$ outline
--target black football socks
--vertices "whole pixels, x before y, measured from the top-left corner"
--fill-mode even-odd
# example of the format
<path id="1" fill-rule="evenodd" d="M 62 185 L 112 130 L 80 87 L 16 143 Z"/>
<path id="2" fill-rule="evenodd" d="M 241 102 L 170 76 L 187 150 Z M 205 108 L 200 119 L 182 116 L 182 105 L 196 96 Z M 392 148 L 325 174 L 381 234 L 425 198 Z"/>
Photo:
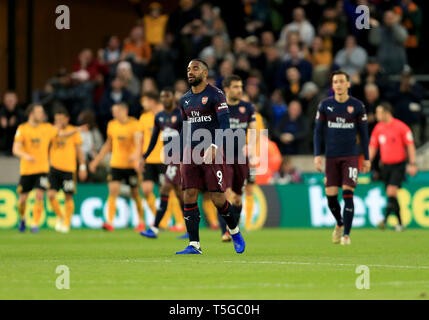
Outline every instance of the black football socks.
<path id="1" fill-rule="evenodd" d="M 341 214 L 341 208 L 338 201 L 338 195 L 334 195 L 336 196 L 327 196 L 329 208 L 337 222 L 338 227 L 339 226 L 343 226 L 344 225 L 343 220 Z"/>
<path id="2" fill-rule="evenodd" d="M 349 190 L 343 190 L 344 208 L 344 214 L 343 212 L 344 220 L 344 235 L 349 235 L 351 230 L 354 213 L 354 208 L 353 195 L 354 195 L 353 191 Z"/>

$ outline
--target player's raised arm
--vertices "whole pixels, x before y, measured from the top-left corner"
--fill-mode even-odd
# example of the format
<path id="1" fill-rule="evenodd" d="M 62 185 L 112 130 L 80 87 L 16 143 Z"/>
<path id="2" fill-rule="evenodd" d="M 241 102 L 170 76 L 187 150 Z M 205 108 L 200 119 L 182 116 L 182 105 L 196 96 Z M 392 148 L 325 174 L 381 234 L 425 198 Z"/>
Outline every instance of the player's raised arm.
<path id="1" fill-rule="evenodd" d="M 371 164 L 369 154 L 369 141 L 368 124 L 366 111 L 364 105 L 363 106 L 362 104 L 361 109 L 357 115 L 357 123 L 360 139 L 360 141 L 364 156 L 364 160 L 362 169 L 362 173 L 368 173 L 370 170 Z"/>
<path id="2" fill-rule="evenodd" d="M 315 168 L 320 172 L 322 172 L 322 159 L 321 155 L 322 145 L 322 139 L 324 132 L 324 128 L 326 124 L 326 115 L 322 103 L 320 103 L 318 107 L 318 109 L 315 120 L 315 124 L 313 140 L 314 148 L 314 156 L 315 156 L 314 160 Z"/>

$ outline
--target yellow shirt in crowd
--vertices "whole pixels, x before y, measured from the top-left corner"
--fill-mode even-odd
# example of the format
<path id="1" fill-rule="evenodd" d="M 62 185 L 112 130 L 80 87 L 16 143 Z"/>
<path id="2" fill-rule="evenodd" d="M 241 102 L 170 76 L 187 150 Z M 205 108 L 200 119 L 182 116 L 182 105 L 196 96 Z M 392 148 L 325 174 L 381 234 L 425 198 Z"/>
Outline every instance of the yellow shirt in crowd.
<path id="1" fill-rule="evenodd" d="M 79 132 L 77 132 L 71 136 L 67 137 L 55 137 L 52 142 L 52 145 L 50 149 L 49 157 L 51 166 L 58 170 L 69 172 L 75 172 L 77 168 L 77 160 L 76 146 L 82 145 L 82 139 Z M 75 126 L 68 125 L 65 129 L 60 131 L 68 132 L 76 130 Z"/>
<path id="2" fill-rule="evenodd" d="M 143 144 L 142 151 L 144 155 L 149 146 L 153 130 L 155 116 L 153 112 L 147 111 L 141 115 L 139 120 L 141 128 L 143 132 Z M 162 163 L 163 159 L 162 149 L 163 147 L 162 134 L 160 134 L 157 142 L 153 150 L 150 155 L 146 160 L 146 163 L 154 164 L 158 164 Z"/>
<path id="3" fill-rule="evenodd" d="M 110 164 L 112 168 L 127 169 L 132 169 L 135 163 L 128 161 L 135 150 L 135 145 L 134 138 L 136 133 L 141 132 L 138 120 L 132 117 L 129 117 L 126 123 L 122 123 L 117 120 L 113 120 L 109 121 L 107 129 L 107 136 L 111 139 L 112 143 L 112 154 Z"/>
<path id="4" fill-rule="evenodd" d="M 51 142 L 58 134 L 58 130 L 50 123 L 42 123 L 35 126 L 30 125 L 27 121 L 18 127 L 14 140 L 22 143 L 22 150 L 33 157 L 36 161 L 32 162 L 22 158 L 20 162 L 20 175 L 29 175 L 47 173 L 49 172 L 49 146 Z"/>

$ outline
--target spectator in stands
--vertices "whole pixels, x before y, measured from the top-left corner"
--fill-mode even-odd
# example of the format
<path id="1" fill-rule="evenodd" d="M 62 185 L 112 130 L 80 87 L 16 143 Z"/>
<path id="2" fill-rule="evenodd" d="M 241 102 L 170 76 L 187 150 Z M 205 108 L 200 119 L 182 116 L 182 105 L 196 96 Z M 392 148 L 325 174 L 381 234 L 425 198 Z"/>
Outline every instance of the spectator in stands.
<path id="1" fill-rule="evenodd" d="M 275 172 L 273 176 L 270 181 L 270 184 L 281 184 L 298 183 L 302 183 L 303 181 L 302 174 L 297 168 L 293 167 L 290 157 L 286 156 L 283 156 L 281 165 L 279 169 L 279 171 Z"/>
<path id="2" fill-rule="evenodd" d="M 199 8 L 196 7 L 194 0 L 179 0 L 179 7 L 172 12 L 169 17 L 167 28 L 167 32 L 169 32 L 175 35 L 175 37 L 179 37 L 181 32 L 183 28 L 191 22 L 196 19 L 200 19 L 201 15 Z"/>
<path id="3" fill-rule="evenodd" d="M 98 121 L 100 128 L 101 132 L 105 135 L 108 121 L 112 120 L 111 110 L 112 106 L 117 103 L 123 102 L 128 104 L 129 108 L 129 113 L 134 116 L 138 115 L 140 110 L 136 111 L 134 107 L 135 103 L 135 98 L 131 93 L 131 92 L 124 88 L 123 82 L 117 77 L 111 81 L 111 87 L 105 90 L 98 106 L 97 115 Z"/>
<path id="4" fill-rule="evenodd" d="M 288 54 L 285 61 L 282 65 L 277 72 L 276 79 L 276 88 L 282 88 L 287 85 L 286 72 L 287 68 L 295 67 L 299 72 L 302 83 L 309 81 L 311 81 L 312 77 L 312 66 L 310 62 L 302 58 L 302 54 L 298 45 L 294 44 L 289 47 Z"/>
<path id="5" fill-rule="evenodd" d="M 293 10 L 293 21 L 285 26 L 282 30 L 280 36 L 280 41 L 287 45 L 287 34 L 291 31 L 299 32 L 300 38 L 304 45 L 309 46 L 311 45 L 315 32 L 313 25 L 306 19 L 306 15 L 304 10 L 302 7 L 298 7 Z"/>
<path id="6" fill-rule="evenodd" d="M 79 125 L 88 125 L 81 128 L 83 128 L 80 132 L 82 139 L 82 150 L 85 156 L 86 162 L 90 162 L 97 154 L 101 148 L 103 144 L 103 138 L 101 133 L 97 126 L 96 119 L 94 112 L 89 110 L 85 110 L 80 113 L 78 117 L 78 121 Z"/>
<path id="7" fill-rule="evenodd" d="M 220 35 L 214 35 L 211 41 L 211 45 L 206 47 L 202 50 L 200 54 L 200 58 L 206 61 L 211 57 L 215 58 L 214 59 L 214 63 L 216 68 L 224 59 L 230 60 L 234 60 L 234 55 L 230 52 L 228 43 L 225 42 L 224 38 Z"/>
<path id="8" fill-rule="evenodd" d="M 255 36 L 250 36 L 245 39 L 246 46 L 246 50 L 247 58 L 249 62 L 252 69 L 263 70 L 265 67 L 266 61 L 260 46 L 258 38 Z"/>
<path id="9" fill-rule="evenodd" d="M 211 41 L 210 37 L 208 36 L 208 32 L 205 26 L 201 20 L 197 19 L 186 25 L 182 30 L 182 42 L 184 54 L 187 60 L 198 57 L 201 51 L 206 47 L 210 45 Z"/>
<path id="10" fill-rule="evenodd" d="M 246 44 L 243 38 L 239 37 L 236 37 L 233 42 L 233 52 L 236 58 L 240 57 L 241 56 L 246 55 Z"/>
<path id="11" fill-rule="evenodd" d="M 421 101 L 423 98 L 424 91 L 421 85 L 417 83 L 414 77 L 413 77 L 411 69 L 407 66 L 402 73 L 400 81 L 392 84 L 392 88 L 386 93 L 387 98 L 393 103 L 395 117 L 406 123 L 411 129 L 413 133 L 416 146 L 421 146 L 421 130 L 422 112 Z"/>
<path id="12" fill-rule="evenodd" d="M 371 133 L 375 125 L 376 125 L 375 112 L 376 107 L 380 104 L 380 94 L 379 89 L 377 85 L 373 83 L 367 83 L 364 88 L 364 97 L 363 102 L 365 106 L 367 114 L 368 120 L 369 133 Z"/>
<path id="13" fill-rule="evenodd" d="M 244 81 L 248 78 L 251 70 L 250 62 L 249 61 L 245 55 L 243 55 L 239 57 L 235 65 L 235 68 L 234 73 L 241 77 Z"/>
<path id="14" fill-rule="evenodd" d="M 304 55 L 305 59 L 311 63 L 313 67 L 313 81 L 320 87 L 325 87 L 329 82 L 329 74 L 333 59 L 332 52 L 325 45 L 321 36 L 316 36 L 313 38 L 312 45 L 308 49 L 304 49 Z"/>
<path id="15" fill-rule="evenodd" d="M 270 27 L 270 10 L 267 1 L 263 0 L 242 0 L 244 8 L 245 18 L 245 29 L 249 35 L 253 35 L 258 34 L 260 30 L 267 29 Z"/>
<path id="16" fill-rule="evenodd" d="M 391 10 L 387 10 L 384 14 L 383 19 L 383 26 L 375 19 L 371 19 L 371 27 L 369 37 L 370 44 L 377 46 L 377 57 L 384 71 L 388 74 L 400 74 L 407 62 L 407 59 L 404 44 L 408 36 L 407 30 L 399 24 L 400 17 Z"/>
<path id="17" fill-rule="evenodd" d="M 279 89 L 275 89 L 271 95 L 271 99 L 270 101 L 273 118 L 272 116 L 272 123 L 269 124 L 274 127 L 280 119 L 287 111 L 287 105 L 284 99 L 283 92 Z"/>
<path id="18" fill-rule="evenodd" d="M 355 37 L 352 35 L 347 35 L 344 48 L 338 51 L 335 57 L 335 63 L 343 70 L 348 73 L 353 83 L 357 81 L 355 79 L 359 77 L 359 73 L 364 69 L 367 59 L 367 53 L 365 49 L 357 45 Z"/>
<path id="19" fill-rule="evenodd" d="M 147 92 L 154 92 L 159 93 L 158 87 L 156 81 L 151 77 L 145 77 L 142 82 L 142 89 L 141 91 L 142 93 Z"/>
<path id="20" fill-rule="evenodd" d="M 377 58 L 373 57 L 369 57 L 364 70 L 361 74 L 357 82 L 353 84 L 352 89 L 352 95 L 358 97 L 362 97 L 364 94 L 364 86 L 371 83 L 377 85 L 381 94 L 383 92 L 388 88 L 388 79 L 385 73 L 381 69 L 380 63 L 378 62 Z"/>
<path id="21" fill-rule="evenodd" d="M 260 80 L 255 77 L 249 77 L 246 82 L 245 91 L 249 98 L 251 103 L 253 103 L 257 112 L 259 112 L 264 119 L 269 123 L 273 122 L 273 117 L 271 109 L 269 100 L 265 94 L 261 93 L 260 86 Z M 270 130 L 272 128 L 267 128 Z"/>
<path id="22" fill-rule="evenodd" d="M 266 65 L 264 71 L 263 69 L 263 74 L 266 86 L 267 86 L 268 92 L 272 92 L 275 88 L 275 80 L 276 74 L 278 70 L 281 66 L 282 64 L 281 60 L 279 56 L 279 52 L 275 46 L 270 46 L 272 47 L 267 47 L 265 50 L 265 55 Z"/>
<path id="23" fill-rule="evenodd" d="M 308 152 L 310 150 L 303 150 L 306 146 L 301 143 L 306 139 L 306 138 L 310 131 L 310 125 L 307 119 L 302 114 L 301 104 L 298 100 L 294 100 L 289 103 L 287 112 L 278 122 L 274 129 L 274 138 L 277 140 L 279 149 L 282 155 L 296 155 L 296 154 Z"/>
<path id="24" fill-rule="evenodd" d="M 96 87 L 100 88 L 99 81 L 91 81 L 89 71 L 82 69 L 69 74 L 65 74 L 55 86 L 53 91 L 52 102 L 61 102 L 67 109 L 70 115 L 70 120 L 71 124 L 76 124 L 78 115 L 82 110 L 93 109 L 94 105 L 94 90 Z M 53 108 L 47 111 L 50 113 L 54 110 Z"/>
<path id="25" fill-rule="evenodd" d="M 0 152 L 8 155 L 12 155 L 12 147 L 16 130 L 19 125 L 25 121 L 25 117 L 24 113 L 18 104 L 18 97 L 15 91 L 7 91 L 3 97 L 3 102 L 0 106 Z"/>
<path id="26" fill-rule="evenodd" d="M 179 79 L 177 80 L 176 80 L 174 85 L 175 97 L 176 103 L 178 103 L 180 99 L 189 89 L 187 81 L 186 81 L 183 79 Z"/>
<path id="27" fill-rule="evenodd" d="M 136 26 L 132 28 L 132 29 L 128 38 L 124 41 L 124 45 L 121 56 L 121 60 L 129 60 L 134 66 L 133 71 L 138 75 L 144 74 L 144 66 L 148 64 L 151 58 L 152 54 L 152 50 L 150 45 L 144 38 L 144 31 L 142 26 Z"/>
<path id="28" fill-rule="evenodd" d="M 312 121 L 315 119 L 316 114 L 317 110 L 320 100 L 324 98 L 324 96 L 317 85 L 313 82 L 306 82 L 302 87 L 301 92 L 300 90 L 299 96 L 304 116 L 308 119 Z"/>
<path id="29" fill-rule="evenodd" d="M 219 72 L 220 70 L 220 72 L 219 76 L 215 79 L 215 83 L 216 87 L 221 88 L 222 88 L 222 81 L 227 77 L 232 75 L 234 71 L 234 67 L 232 61 L 230 60 L 224 60 L 220 65 Z"/>
<path id="30" fill-rule="evenodd" d="M 227 29 L 224 21 L 219 17 L 218 17 L 214 20 L 213 25 L 213 26 L 211 30 L 209 30 L 209 35 L 218 35 L 222 37 L 225 42 L 229 44 L 231 41 L 231 40 L 227 31 Z"/>
<path id="31" fill-rule="evenodd" d="M 156 81 L 161 88 L 173 85 L 175 80 L 177 77 L 178 62 L 180 54 L 179 50 L 173 45 L 174 36 L 170 33 L 167 33 L 164 38 L 163 42 L 157 46 L 153 53 L 151 64 L 155 66 Z"/>
<path id="32" fill-rule="evenodd" d="M 73 69 L 74 75 L 76 76 L 79 83 L 83 83 L 87 81 L 94 82 L 90 85 L 93 86 L 94 101 L 98 102 L 104 90 L 104 79 L 108 77 L 110 70 L 108 65 L 102 60 L 94 59 L 92 50 L 87 48 L 81 51 L 78 56 L 78 61 L 74 64 Z M 85 75 L 84 77 L 82 72 L 80 72 L 82 70 L 88 71 L 89 76 L 87 80 Z M 70 116 L 72 120 L 76 121 L 78 113 Z M 83 77 L 78 77 L 79 71 L 82 76 Z M 98 58 L 102 58 L 99 52 Z"/>
<path id="33" fill-rule="evenodd" d="M 418 52 L 420 46 L 421 34 L 421 29 L 423 21 L 423 12 L 415 2 L 411 0 L 401 0 L 399 4 L 394 7 L 394 12 L 399 15 L 402 26 L 406 28 L 408 35 L 406 40 L 405 45 L 409 63 L 413 68 L 421 61 L 420 56 Z"/>
<path id="34" fill-rule="evenodd" d="M 116 77 L 118 77 L 122 82 L 125 88 L 135 96 L 141 95 L 140 94 L 141 84 L 139 80 L 137 79 L 133 73 L 131 65 L 128 61 L 120 61 L 122 62 L 118 63 Z"/>
<path id="35" fill-rule="evenodd" d="M 275 37 L 272 31 L 271 30 L 267 30 L 262 32 L 260 37 L 261 41 L 261 48 L 264 53 L 265 53 L 266 49 L 271 47 L 274 46 L 275 46 Z"/>
<path id="36" fill-rule="evenodd" d="M 121 45 L 119 37 L 115 35 L 111 35 L 108 39 L 106 47 L 104 49 L 100 49 L 98 55 L 99 56 L 98 60 L 103 63 L 107 63 L 110 67 L 110 71 L 112 71 L 112 66 L 119 62 L 121 54 Z"/>
<path id="37" fill-rule="evenodd" d="M 283 87 L 285 99 L 288 103 L 289 102 L 293 100 L 298 99 L 298 95 L 301 89 L 302 83 L 301 77 L 300 73 L 298 69 L 294 67 L 289 67 L 291 68 L 286 69 L 286 84 L 284 88 Z"/>
<path id="38" fill-rule="evenodd" d="M 213 7 L 213 4 L 207 1 L 208 2 L 204 2 L 200 5 L 201 15 L 201 19 L 206 26 L 209 31 L 210 36 L 217 34 L 213 27 L 214 27 L 215 23 L 215 22 L 220 16 L 220 9 L 217 7 Z"/>
<path id="39" fill-rule="evenodd" d="M 148 43 L 152 46 L 156 46 L 161 44 L 164 38 L 168 20 L 168 15 L 162 13 L 162 5 L 158 2 L 151 2 L 149 5 L 149 13 L 144 15 L 143 20 L 143 25 L 145 33 L 145 38 Z"/>
<path id="40" fill-rule="evenodd" d="M 323 10 L 323 14 L 318 27 L 318 34 L 323 38 L 325 47 L 329 50 L 334 54 L 339 51 L 343 44 L 345 40 L 348 33 L 347 18 L 340 4 L 341 0 L 336 2 L 340 5 L 334 6 L 329 6 Z"/>

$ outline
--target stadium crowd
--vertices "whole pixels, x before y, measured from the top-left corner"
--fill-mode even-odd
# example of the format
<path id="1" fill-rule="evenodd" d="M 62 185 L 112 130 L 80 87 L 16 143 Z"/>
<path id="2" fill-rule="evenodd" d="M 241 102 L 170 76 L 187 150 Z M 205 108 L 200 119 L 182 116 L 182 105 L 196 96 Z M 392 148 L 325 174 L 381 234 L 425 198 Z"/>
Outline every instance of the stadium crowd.
<path id="1" fill-rule="evenodd" d="M 381 0 L 336 1 L 324 0 L 251 0 L 231 1 L 225 6 L 222 2 L 217 6 L 208 1 L 180 0 L 177 9 L 167 14 L 159 2 L 152 2 L 125 39 L 110 34 L 104 46 L 95 52 L 87 48 L 80 50 L 74 65 L 60 70 L 47 81 L 44 88 L 34 91 L 33 100 L 44 105 L 49 116 L 57 105 L 65 106 L 70 114 L 72 124 L 88 123 L 88 131 L 83 133 L 83 149 L 89 161 L 101 147 L 106 133 L 107 122 L 111 119 L 111 106 L 122 101 L 129 105 L 130 115 L 139 118 L 144 102 L 159 104 L 158 95 L 161 89 L 167 86 L 174 87 L 177 101 L 188 89 L 185 75 L 187 62 L 192 58 L 200 57 L 210 65 L 209 81 L 220 88 L 224 77 L 235 73 L 244 79 L 245 98 L 251 101 L 262 116 L 270 137 L 276 143 L 283 156 L 312 153 L 312 129 L 319 101 L 332 93 L 330 86 L 330 72 L 343 68 L 351 77 L 351 94 L 365 103 L 371 131 L 375 124 L 375 107 L 383 100 L 391 102 L 394 107 L 395 116 L 413 128 L 417 147 L 425 136 L 421 102 L 426 92 L 413 76 L 413 70 L 418 70 L 421 62 L 416 53 L 419 49 L 423 14 L 416 3 L 410 0 L 385 1 Z M 10 155 L 16 127 L 26 118 L 15 92 L 5 92 L 0 109 L 0 151 Z M 357 15 L 356 6 L 362 4 L 370 7 L 370 29 L 357 30 L 355 23 Z M 300 181 L 300 179 L 280 179 L 284 175 L 280 172 L 275 176 L 276 181 Z M 282 171 L 291 165 L 285 160 Z"/>

